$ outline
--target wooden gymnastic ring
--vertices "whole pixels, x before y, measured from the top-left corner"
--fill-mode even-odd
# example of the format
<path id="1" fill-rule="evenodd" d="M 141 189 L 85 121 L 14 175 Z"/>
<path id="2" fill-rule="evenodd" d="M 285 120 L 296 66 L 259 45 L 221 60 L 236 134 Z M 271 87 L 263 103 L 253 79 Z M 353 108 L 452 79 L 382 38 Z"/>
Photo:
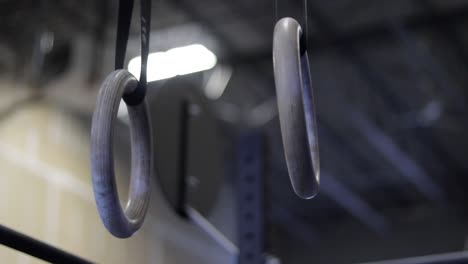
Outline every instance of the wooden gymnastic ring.
<path id="1" fill-rule="evenodd" d="M 150 196 L 150 181 L 152 170 L 152 153 L 151 130 L 148 114 L 146 100 L 137 105 L 127 106 L 130 122 L 132 161 L 129 198 L 124 211 L 121 206 L 118 195 L 114 171 L 113 146 L 113 140 L 114 124 L 122 96 L 131 92 L 137 87 L 138 81 L 132 74 L 125 70 L 116 70 L 108 75 L 101 87 L 98 96 L 96 109 L 93 116 L 91 134 L 91 166 L 95 199 L 100 216 L 107 229 L 116 237 L 123 238 L 130 237 L 141 227 L 147 210 Z"/>
<path id="2" fill-rule="evenodd" d="M 318 191 L 320 175 L 318 142 L 315 113 L 307 52 L 305 48 L 301 49 L 302 30 L 298 22 L 291 18 L 283 18 L 277 22 L 274 30 L 273 49 L 273 55 L 274 73 L 280 123 L 282 138 L 286 161 L 291 182 L 295 193 L 302 198 L 306 199 L 314 197 Z"/>

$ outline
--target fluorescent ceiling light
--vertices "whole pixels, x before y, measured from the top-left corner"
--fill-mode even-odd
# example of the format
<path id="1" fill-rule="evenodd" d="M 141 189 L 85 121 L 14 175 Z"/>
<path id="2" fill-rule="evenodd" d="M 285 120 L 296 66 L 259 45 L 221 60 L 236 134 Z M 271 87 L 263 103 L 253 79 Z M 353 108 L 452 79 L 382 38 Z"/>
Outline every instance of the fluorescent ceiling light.
<path id="1" fill-rule="evenodd" d="M 164 52 L 158 52 L 149 54 L 147 68 L 147 80 L 148 82 L 170 78 L 179 75 L 183 75 L 206 70 L 213 68 L 217 62 L 217 58 L 211 51 L 201 44 L 194 44 L 187 46 L 174 48 Z M 131 59 L 128 65 L 128 70 L 139 79 L 140 74 L 141 56 Z"/>

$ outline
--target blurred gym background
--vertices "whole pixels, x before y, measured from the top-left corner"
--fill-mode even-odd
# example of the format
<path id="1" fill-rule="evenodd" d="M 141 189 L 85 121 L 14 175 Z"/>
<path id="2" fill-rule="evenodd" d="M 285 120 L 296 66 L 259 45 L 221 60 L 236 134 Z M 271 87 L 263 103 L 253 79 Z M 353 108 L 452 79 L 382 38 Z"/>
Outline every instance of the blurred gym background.
<path id="1" fill-rule="evenodd" d="M 0 0 L 0 223 L 98 263 L 234 263 L 234 255 L 196 226 L 178 217 L 171 206 L 172 189 L 176 179 L 179 133 L 177 100 L 189 94 L 193 101 L 188 160 L 189 166 L 190 200 L 209 222 L 235 244 L 242 243 L 238 233 L 237 217 L 238 200 L 236 151 L 239 136 L 249 131 L 260 131 L 265 137 L 264 204 L 264 251 L 271 263 L 356 263 L 462 251 L 468 248 L 468 177 L 468 89 L 468 0 L 405 0 L 383 1 L 361 0 L 307 1 L 307 20 L 304 1 L 242 0 L 153 0 L 150 51 L 148 100 L 152 114 L 156 170 L 150 211 L 141 231 L 127 241 L 110 237 L 99 219 L 92 194 L 89 158 L 89 134 L 92 113 L 100 83 L 113 68 L 117 6 L 118 1 L 68 0 Z M 277 114 L 272 61 L 273 27 L 277 20 L 286 16 L 294 17 L 303 24 L 307 21 L 308 48 L 318 121 L 321 167 L 321 191 L 313 200 L 299 200 L 292 191 L 286 169 Z M 127 115 L 123 106 L 115 136 L 116 165 L 121 193 L 127 193 L 130 159 Z M 139 54 L 139 1 L 136 0 L 126 63 L 133 73 Z M 5 247 L 0 247 L 1 263 L 43 263 L 38 260 Z"/>

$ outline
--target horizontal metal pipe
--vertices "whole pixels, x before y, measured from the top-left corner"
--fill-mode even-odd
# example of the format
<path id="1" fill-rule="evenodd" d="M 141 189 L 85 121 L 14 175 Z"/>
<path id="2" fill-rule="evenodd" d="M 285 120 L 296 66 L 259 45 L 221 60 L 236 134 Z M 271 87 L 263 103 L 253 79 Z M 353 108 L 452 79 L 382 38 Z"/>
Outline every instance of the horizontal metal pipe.
<path id="1" fill-rule="evenodd" d="M 89 261 L 57 248 L 18 232 L 4 226 L 0 225 L 0 244 L 1 244 L 29 255 L 43 260 L 52 263 L 82 264 L 94 263 Z"/>
<path id="2" fill-rule="evenodd" d="M 429 255 L 425 256 L 408 258 L 404 259 L 390 260 L 374 262 L 362 263 L 365 264 L 457 264 L 468 263 L 468 251 L 460 251 L 462 252 L 457 252 L 435 255 Z"/>

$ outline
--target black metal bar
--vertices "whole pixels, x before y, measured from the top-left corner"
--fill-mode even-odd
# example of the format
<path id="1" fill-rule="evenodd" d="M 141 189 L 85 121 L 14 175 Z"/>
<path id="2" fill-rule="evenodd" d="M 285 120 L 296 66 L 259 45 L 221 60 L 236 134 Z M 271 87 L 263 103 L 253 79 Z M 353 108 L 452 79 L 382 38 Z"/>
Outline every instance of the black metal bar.
<path id="1" fill-rule="evenodd" d="M 89 261 L 57 248 L 23 234 L 1 225 L 0 226 L 0 244 L 22 252 L 29 255 L 43 260 L 52 263 L 82 264 L 94 263 Z"/>
<path id="2" fill-rule="evenodd" d="M 435 255 L 431 255 L 402 259 L 390 260 L 374 262 L 369 262 L 364 264 L 464 264 L 468 263 L 468 251 L 460 251 L 462 252 L 457 252 Z"/>
<path id="3" fill-rule="evenodd" d="M 177 213 L 182 217 L 186 219 L 188 218 L 187 209 L 186 211 L 187 203 L 187 178 L 188 166 L 187 161 L 188 151 L 189 123 L 189 103 L 187 100 L 183 100 L 181 106 L 180 118 L 179 139 L 179 151 L 178 155 L 179 159 L 178 188 L 177 196 L 176 209 Z"/>

